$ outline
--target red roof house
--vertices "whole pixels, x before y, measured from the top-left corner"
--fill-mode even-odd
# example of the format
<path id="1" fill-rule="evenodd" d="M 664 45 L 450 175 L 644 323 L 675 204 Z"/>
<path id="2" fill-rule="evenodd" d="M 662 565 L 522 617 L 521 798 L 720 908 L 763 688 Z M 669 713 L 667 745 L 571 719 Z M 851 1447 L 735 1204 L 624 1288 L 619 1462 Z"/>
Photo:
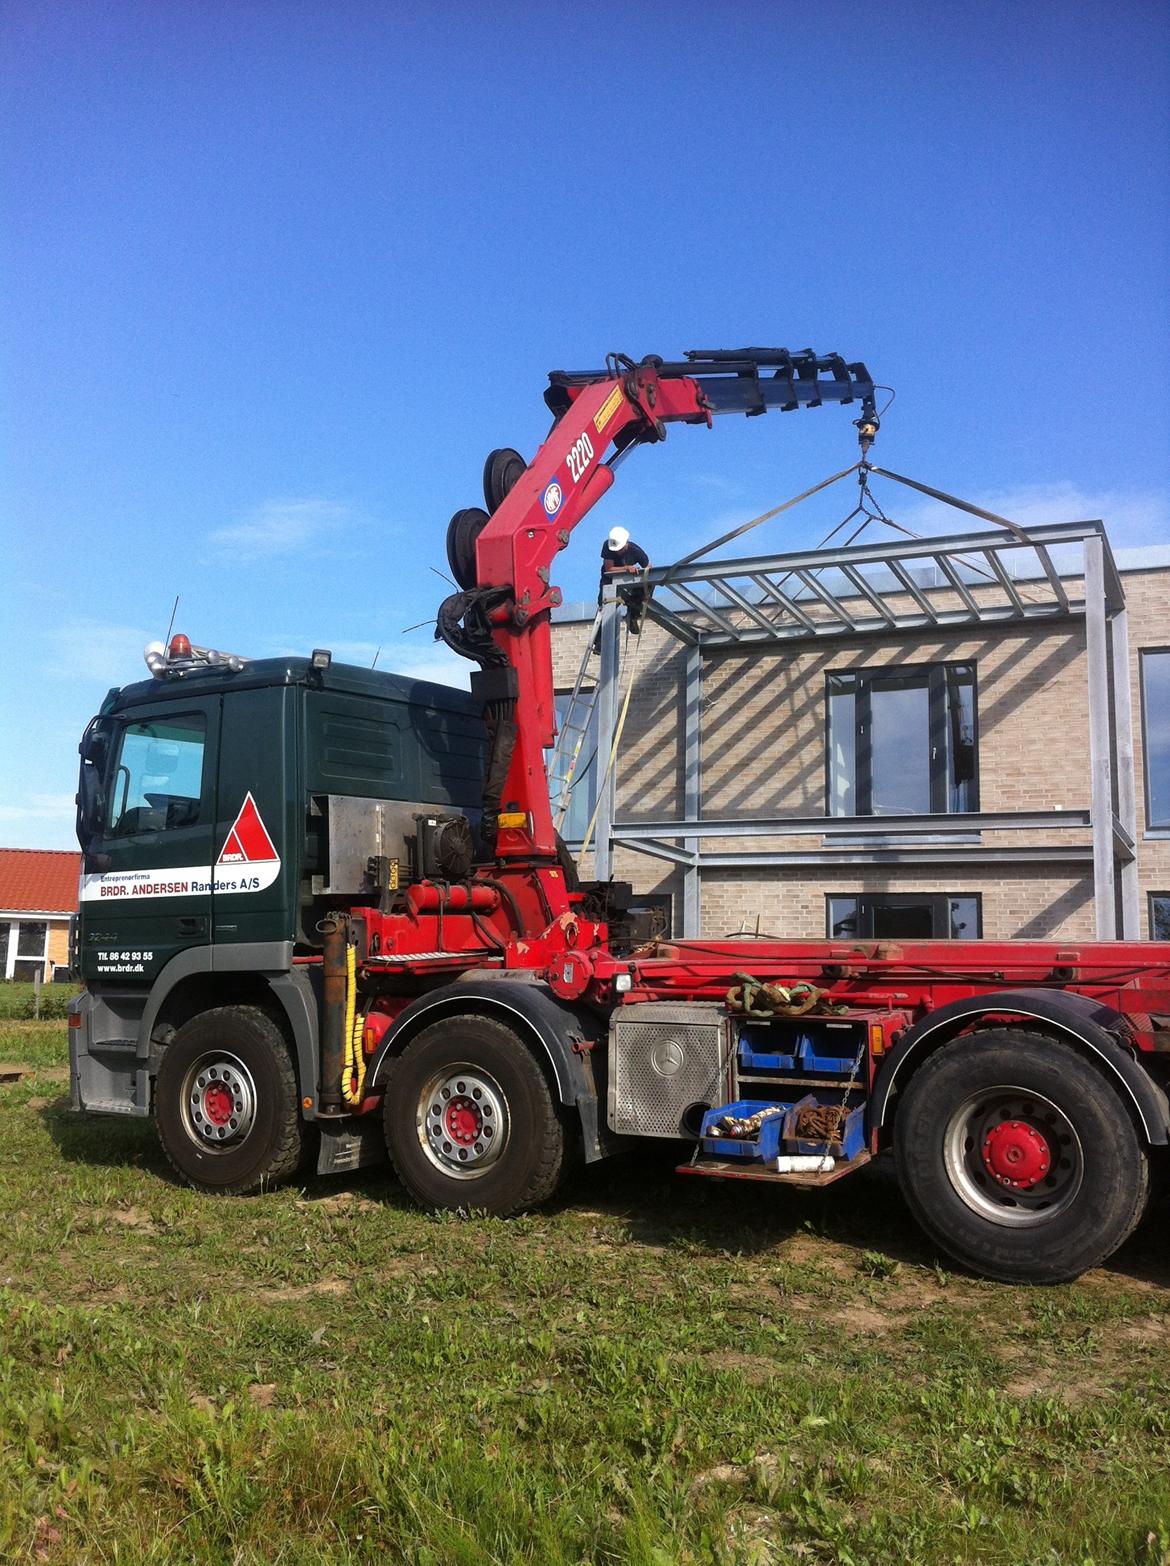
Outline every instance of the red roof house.
<path id="1" fill-rule="evenodd" d="M 70 916 L 77 912 L 81 854 L 77 851 L 62 851 L 0 848 L 0 979 L 32 979 L 39 967 L 45 979 L 50 979 L 54 968 L 68 966 L 68 932 Z"/>

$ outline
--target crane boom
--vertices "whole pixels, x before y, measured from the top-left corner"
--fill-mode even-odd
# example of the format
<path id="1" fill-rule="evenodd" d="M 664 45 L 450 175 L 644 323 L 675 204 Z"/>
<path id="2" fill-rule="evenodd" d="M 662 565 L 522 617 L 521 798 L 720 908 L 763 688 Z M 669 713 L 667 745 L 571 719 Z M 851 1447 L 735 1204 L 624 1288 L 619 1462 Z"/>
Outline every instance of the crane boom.
<path id="1" fill-rule="evenodd" d="M 545 397 L 556 420 L 547 438 L 489 517 L 481 512 L 475 539 L 474 584 L 446 600 L 438 616 L 439 633 L 456 651 L 480 663 L 471 688 L 482 704 L 492 743 L 484 790 L 484 840 L 499 864 L 556 865 L 558 851 L 543 753 L 553 744 L 556 729 L 549 620 L 562 595 L 550 581 L 551 564 L 575 528 L 614 482 L 614 462 L 605 453 L 664 440 L 668 423 L 712 424 L 714 416 L 738 411 L 746 415 L 861 400 L 863 419 L 873 415 L 874 382 L 863 364 L 801 350 L 749 348 L 734 350 L 691 350 L 678 363 L 611 355 L 603 371 L 551 372 Z"/>

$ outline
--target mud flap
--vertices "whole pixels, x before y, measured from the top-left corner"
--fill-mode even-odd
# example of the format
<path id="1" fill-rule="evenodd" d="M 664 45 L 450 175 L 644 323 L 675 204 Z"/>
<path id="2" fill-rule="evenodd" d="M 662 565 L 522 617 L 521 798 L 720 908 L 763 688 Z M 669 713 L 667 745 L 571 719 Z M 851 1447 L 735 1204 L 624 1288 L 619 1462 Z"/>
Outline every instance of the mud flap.
<path id="1" fill-rule="evenodd" d="M 339 1123 L 319 1118 L 316 1123 L 320 1133 L 317 1173 L 321 1175 L 354 1171 L 384 1162 L 387 1156 L 381 1116 L 376 1113 Z"/>

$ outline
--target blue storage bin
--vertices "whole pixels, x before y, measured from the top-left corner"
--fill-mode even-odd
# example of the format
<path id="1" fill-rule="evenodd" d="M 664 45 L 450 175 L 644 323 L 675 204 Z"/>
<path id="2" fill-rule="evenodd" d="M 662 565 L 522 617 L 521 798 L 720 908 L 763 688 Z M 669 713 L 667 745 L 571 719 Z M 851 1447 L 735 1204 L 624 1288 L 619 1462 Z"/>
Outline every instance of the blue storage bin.
<path id="1" fill-rule="evenodd" d="M 802 1028 L 798 1030 L 778 1025 L 746 1028 L 741 1031 L 739 1041 L 739 1062 L 741 1070 L 804 1071 L 811 1075 L 839 1075 L 848 1077 L 853 1071 L 858 1051 L 864 1040 L 853 1031 Z M 844 1053 L 825 1053 L 829 1042 L 839 1043 Z M 781 1042 L 788 1044 L 791 1052 L 783 1053 L 771 1046 Z"/>
<path id="2" fill-rule="evenodd" d="M 779 1156 L 785 1123 L 791 1106 L 785 1102 L 748 1100 L 739 1101 L 709 1110 L 704 1114 L 701 1130 L 701 1139 L 704 1152 L 716 1157 L 769 1161 Z M 756 1138 L 744 1139 L 721 1136 L 711 1129 L 728 1115 L 741 1120 L 764 1110 L 773 1108 L 781 1112 L 764 1121 Z"/>
<path id="3" fill-rule="evenodd" d="M 793 1154 L 828 1155 L 845 1162 L 851 1161 L 866 1148 L 864 1104 L 848 1111 L 840 1140 L 821 1140 L 798 1137 L 795 1133 L 795 1124 L 798 1111 L 806 1107 L 819 1107 L 832 1101 L 829 1097 L 809 1094 L 793 1105 L 784 1118 L 783 1139 L 785 1151 Z"/>

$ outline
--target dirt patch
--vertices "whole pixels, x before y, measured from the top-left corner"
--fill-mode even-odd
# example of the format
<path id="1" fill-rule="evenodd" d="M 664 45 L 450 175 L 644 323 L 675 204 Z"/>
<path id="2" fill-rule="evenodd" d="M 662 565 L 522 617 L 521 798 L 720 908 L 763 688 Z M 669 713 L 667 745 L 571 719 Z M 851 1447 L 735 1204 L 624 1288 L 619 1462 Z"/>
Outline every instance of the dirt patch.
<path id="1" fill-rule="evenodd" d="M 256 1289 L 248 1291 L 252 1298 L 262 1303 L 282 1303 L 323 1296 L 339 1296 L 348 1292 L 351 1286 L 347 1281 L 339 1279 L 322 1279 L 306 1285 Z"/>
<path id="2" fill-rule="evenodd" d="M 1164 1349 L 1170 1348 L 1170 1318 L 1150 1316 L 1140 1321 L 1131 1323 L 1116 1330 L 1112 1335 L 1117 1339 L 1133 1344 L 1147 1345 Z"/>
<path id="3" fill-rule="evenodd" d="M 66 1082 L 70 1080 L 70 1068 L 66 1066 L 34 1066 L 17 1062 L 1 1062 L 0 1067 L 0 1084 L 16 1082 L 33 1075 L 42 1082 Z"/>
<path id="4" fill-rule="evenodd" d="M 276 1400 L 277 1384 L 273 1383 L 254 1383 L 248 1387 L 247 1394 L 252 1403 L 259 1407 L 268 1408 L 273 1406 Z"/>
<path id="5" fill-rule="evenodd" d="M 357 1192 L 345 1190 L 324 1196 L 298 1199 L 295 1204 L 299 1208 L 329 1213 L 338 1211 L 367 1212 L 381 1211 L 384 1204 Z"/>
<path id="6" fill-rule="evenodd" d="M 913 1313 L 876 1307 L 862 1302 L 857 1302 L 846 1307 L 833 1311 L 828 1318 L 841 1324 L 850 1336 L 879 1336 L 901 1328 L 911 1317 Z"/>
<path id="7" fill-rule="evenodd" d="M 721 1463 L 696 1473 L 691 1480 L 691 1490 L 695 1491 L 719 1484 L 744 1485 L 753 1475 L 768 1479 L 774 1477 L 779 1469 L 779 1460 L 773 1452 L 763 1452 L 755 1455 L 749 1464 Z"/>
<path id="8" fill-rule="evenodd" d="M 130 1228 L 142 1233 L 153 1234 L 158 1232 L 158 1228 L 148 1212 L 141 1208 L 133 1205 L 125 1208 L 114 1208 L 109 1210 L 106 1216 L 114 1222 L 126 1228 Z"/>
<path id="9" fill-rule="evenodd" d="M 807 1266 L 814 1272 L 827 1272 L 837 1277 L 854 1279 L 856 1275 L 855 1261 L 851 1254 L 838 1251 L 831 1242 L 807 1234 L 796 1234 L 778 1244 L 772 1257 L 790 1266 Z"/>
<path id="10" fill-rule="evenodd" d="M 691 1482 L 691 1489 L 695 1491 L 715 1485 L 742 1484 L 746 1482 L 748 1475 L 747 1470 L 741 1464 L 721 1463 L 695 1474 Z"/>
<path id="11" fill-rule="evenodd" d="M 415 1254 L 386 1258 L 376 1269 L 376 1277 L 385 1280 L 395 1280 L 404 1278 L 419 1279 L 435 1275 L 440 1269 L 435 1265 L 421 1262 Z"/>
<path id="12" fill-rule="evenodd" d="M 1036 1397 L 1059 1400 L 1072 1406 L 1081 1405 L 1109 1395 L 1110 1389 L 1098 1378 L 1086 1375 L 1074 1381 L 1067 1380 L 1067 1370 L 1062 1376 L 1052 1367 L 1039 1367 L 1031 1366 L 1026 1373 L 1014 1378 L 1003 1386 L 1004 1395 L 1021 1402 Z"/>
<path id="13" fill-rule="evenodd" d="M 733 1371 L 742 1375 L 752 1386 L 765 1384 L 778 1374 L 779 1368 L 774 1361 L 764 1356 L 746 1354 L 732 1350 L 717 1350 L 701 1356 L 703 1364 L 713 1370 Z"/>

